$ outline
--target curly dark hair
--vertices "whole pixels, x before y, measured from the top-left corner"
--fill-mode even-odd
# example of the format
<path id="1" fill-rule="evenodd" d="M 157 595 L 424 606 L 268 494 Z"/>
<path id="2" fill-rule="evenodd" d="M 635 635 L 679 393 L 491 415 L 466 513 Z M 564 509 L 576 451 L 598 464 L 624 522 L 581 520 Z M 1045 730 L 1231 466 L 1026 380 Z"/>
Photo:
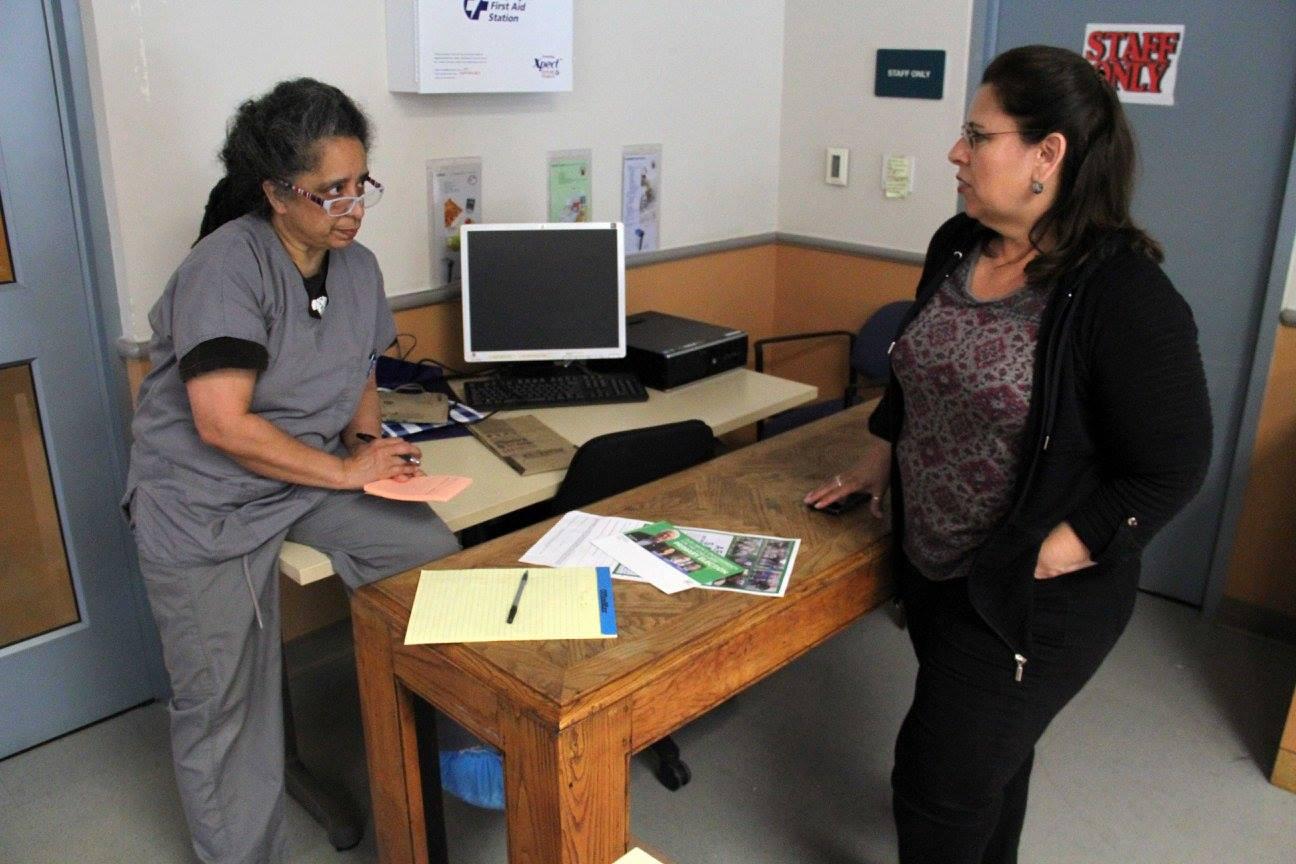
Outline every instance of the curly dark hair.
<path id="1" fill-rule="evenodd" d="M 371 141 L 370 123 L 362 110 L 338 88 L 310 78 L 299 78 L 279 83 L 265 95 L 242 102 L 227 125 L 227 136 L 219 156 L 227 173 L 210 191 L 200 229 L 199 240 L 229 221 L 251 212 L 268 214 L 269 206 L 262 189 L 263 180 L 287 180 L 314 167 L 319 156 L 318 145 L 322 140 L 333 137 L 355 137 L 368 151 Z"/>
<path id="2" fill-rule="evenodd" d="M 1134 138 L 1114 88 L 1083 57 L 1067 49 L 1043 45 L 1030 45 L 1006 51 L 991 62 L 981 80 L 992 89 L 1002 109 L 1017 121 L 1023 139 L 1035 144 L 1054 131 L 1063 135 L 1067 143 L 1056 200 L 1029 232 L 1031 242 L 1041 253 L 1027 265 L 1027 278 L 1037 284 L 1053 284 L 1064 274 L 1084 264 L 1101 244 L 1114 235 L 1158 263 L 1163 257 L 1160 245 L 1132 221 L 1130 209 L 1136 163 Z M 1051 246 L 1041 249 L 1043 239 L 1049 238 Z"/>

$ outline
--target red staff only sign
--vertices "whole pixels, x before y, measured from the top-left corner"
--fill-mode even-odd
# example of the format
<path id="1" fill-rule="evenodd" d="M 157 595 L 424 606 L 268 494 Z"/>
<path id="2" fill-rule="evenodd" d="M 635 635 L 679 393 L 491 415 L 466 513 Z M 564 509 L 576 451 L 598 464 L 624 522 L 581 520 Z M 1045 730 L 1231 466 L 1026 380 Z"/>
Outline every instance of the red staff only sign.
<path id="1" fill-rule="evenodd" d="M 1122 24 L 1089 24 L 1086 28 L 1083 56 L 1115 86 L 1122 102 L 1140 104 L 1173 105 L 1179 58 L 1183 43 L 1184 25 Z"/>

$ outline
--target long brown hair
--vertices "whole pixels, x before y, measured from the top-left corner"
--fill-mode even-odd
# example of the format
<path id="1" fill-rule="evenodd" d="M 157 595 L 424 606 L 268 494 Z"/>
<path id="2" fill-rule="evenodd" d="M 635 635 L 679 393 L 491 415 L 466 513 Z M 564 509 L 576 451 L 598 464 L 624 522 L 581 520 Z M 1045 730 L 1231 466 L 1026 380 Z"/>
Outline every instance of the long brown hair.
<path id="1" fill-rule="evenodd" d="M 1133 248 L 1159 263 L 1163 257 L 1161 246 L 1131 220 L 1130 211 L 1137 154 L 1132 133 L 1114 89 L 1087 61 L 1072 51 L 1051 46 L 1033 45 L 1009 50 L 992 60 L 981 80 L 992 89 L 1002 109 L 1016 120 L 1024 140 L 1035 144 L 1054 131 L 1063 135 L 1067 143 L 1056 200 L 1030 230 L 1030 241 L 1041 252 L 1025 269 L 1030 282 L 1049 285 L 1085 262 L 1105 239 L 1117 235 Z M 1050 243 L 1041 249 L 1045 237 Z"/>

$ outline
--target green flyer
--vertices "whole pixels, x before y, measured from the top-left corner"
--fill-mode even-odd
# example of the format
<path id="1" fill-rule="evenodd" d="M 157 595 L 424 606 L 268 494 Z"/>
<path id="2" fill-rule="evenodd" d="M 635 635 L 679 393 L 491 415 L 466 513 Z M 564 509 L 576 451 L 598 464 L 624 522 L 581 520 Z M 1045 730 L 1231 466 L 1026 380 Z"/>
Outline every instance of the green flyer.
<path id="1" fill-rule="evenodd" d="M 656 522 L 644 525 L 637 529 L 625 532 L 625 536 L 657 559 L 699 583 L 704 585 L 744 573 L 743 567 L 685 534 L 669 522 Z"/>
<path id="2" fill-rule="evenodd" d="M 591 217 L 591 151 L 566 151 L 550 154 L 548 161 L 548 222 L 589 222 Z"/>

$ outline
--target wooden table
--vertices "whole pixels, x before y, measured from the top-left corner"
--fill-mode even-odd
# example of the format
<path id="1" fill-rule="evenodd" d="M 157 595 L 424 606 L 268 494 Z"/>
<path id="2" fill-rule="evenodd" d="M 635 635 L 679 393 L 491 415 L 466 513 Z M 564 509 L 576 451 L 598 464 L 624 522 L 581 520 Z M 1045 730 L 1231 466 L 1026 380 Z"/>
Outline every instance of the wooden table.
<path id="1" fill-rule="evenodd" d="M 402 644 L 419 572 L 411 571 L 361 589 L 352 600 L 358 672 L 379 856 L 386 863 L 428 861 L 412 698 L 420 696 L 504 753 L 509 862 L 518 864 L 608 864 L 627 851 L 629 824 L 629 758 L 636 753 L 837 633 L 888 598 L 886 532 L 861 508 L 838 518 L 809 510 L 800 502 L 804 492 L 858 454 L 869 407 L 864 405 L 591 506 L 599 514 L 675 521 L 679 524 L 802 538 L 802 545 L 787 596 L 775 599 L 699 589 L 668 597 L 648 585 L 617 581 L 615 590 L 619 635 L 617 639 L 412 646 Z M 552 520 L 436 562 L 437 569 L 511 565 L 552 524 Z"/>

